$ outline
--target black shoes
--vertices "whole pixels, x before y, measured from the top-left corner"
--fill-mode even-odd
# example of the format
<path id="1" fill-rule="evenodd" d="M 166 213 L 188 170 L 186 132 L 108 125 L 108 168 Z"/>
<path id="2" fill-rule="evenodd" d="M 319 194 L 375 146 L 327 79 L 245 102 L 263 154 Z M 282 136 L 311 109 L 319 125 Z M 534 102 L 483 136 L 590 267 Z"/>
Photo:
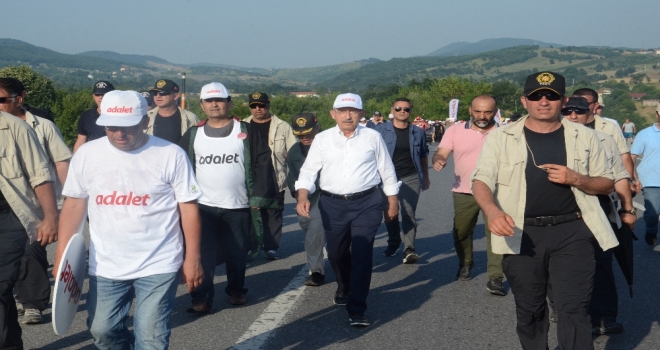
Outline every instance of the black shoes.
<path id="1" fill-rule="evenodd" d="M 503 289 L 502 281 L 498 279 L 492 279 L 494 280 L 489 280 L 489 281 L 486 286 L 486 288 L 489 293 L 493 295 L 501 296 L 505 296 L 506 292 L 504 288 Z"/>
<path id="2" fill-rule="evenodd" d="M 657 233 L 655 234 L 646 233 L 645 235 L 645 239 L 646 243 L 650 246 L 655 246 L 657 242 Z"/>
<path id="3" fill-rule="evenodd" d="M 397 245 L 395 246 L 389 246 L 383 251 L 383 255 L 386 257 L 391 257 L 395 256 L 398 250 L 399 246 Z"/>
<path id="4" fill-rule="evenodd" d="M 351 293 L 347 291 L 343 291 L 338 288 L 335 294 L 333 301 L 335 305 L 346 305 L 348 301 L 350 294 Z"/>
<path id="5" fill-rule="evenodd" d="M 620 323 L 614 322 L 609 322 L 607 323 L 603 320 L 601 320 L 600 325 L 591 329 L 593 334 L 601 335 L 620 334 L 624 332 L 624 327 Z"/>
<path id="6" fill-rule="evenodd" d="M 211 306 L 208 302 L 202 301 L 193 301 L 191 305 L 186 309 L 187 313 L 197 314 L 199 315 L 206 314 L 210 312 L 212 307 Z"/>
<path id="7" fill-rule="evenodd" d="M 457 274 L 457 279 L 461 281 L 467 281 L 471 279 L 471 270 L 474 266 L 474 262 L 473 261 L 470 265 L 464 266 L 460 266 L 458 271 Z"/>
<path id="8" fill-rule="evenodd" d="M 318 272 L 314 272 L 304 281 L 304 285 L 309 286 L 320 286 L 324 284 L 324 275 Z"/>
<path id="9" fill-rule="evenodd" d="M 268 250 L 266 253 L 266 259 L 269 260 L 279 260 L 280 258 L 280 256 L 276 250 Z"/>
<path id="10" fill-rule="evenodd" d="M 404 252 L 404 256 L 403 263 L 406 264 L 412 264 L 416 263 L 419 259 L 419 256 L 414 252 L 416 251 L 412 248 L 406 248 Z"/>
<path id="11" fill-rule="evenodd" d="M 368 319 L 361 313 L 351 313 L 353 314 L 349 314 L 349 322 L 351 326 L 356 327 L 366 327 L 370 325 L 370 323 Z"/>

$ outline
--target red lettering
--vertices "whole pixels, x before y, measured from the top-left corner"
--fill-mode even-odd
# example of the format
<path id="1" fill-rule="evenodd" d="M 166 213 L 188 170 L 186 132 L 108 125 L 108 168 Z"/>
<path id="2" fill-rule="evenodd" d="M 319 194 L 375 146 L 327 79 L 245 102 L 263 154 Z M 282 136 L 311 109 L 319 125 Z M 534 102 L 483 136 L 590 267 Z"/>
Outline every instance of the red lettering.
<path id="1" fill-rule="evenodd" d="M 125 195 L 121 195 L 117 197 L 116 204 L 119 205 L 123 205 L 127 204 L 127 196 Z"/>
<path id="2" fill-rule="evenodd" d="M 133 195 L 132 191 L 131 193 L 130 191 L 127 199 L 125 203 L 127 204 L 125 205 L 129 205 L 131 204 L 131 200 Z"/>
<path id="3" fill-rule="evenodd" d="M 129 192 L 128 195 L 122 194 L 118 194 L 117 191 L 113 191 L 111 195 L 96 195 L 96 205 L 107 205 L 130 206 L 130 205 L 137 206 L 148 206 L 147 200 L 151 198 L 149 194 L 141 195 L 136 195 L 132 192 Z"/>
<path id="4" fill-rule="evenodd" d="M 143 196 L 142 202 L 142 206 L 146 206 L 147 204 L 147 200 L 151 197 L 147 194 Z"/>
<path id="5" fill-rule="evenodd" d="M 96 198 L 96 204 L 98 205 L 102 205 L 103 203 L 103 195 L 97 195 Z"/>
<path id="6" fill-rule="evenodd" d="M 128 107 L 124 106 L 120 107 L 118 106 L 114 106 L 116 107 L 111 107 L 107 109 L 107 112 L 110 113 L 132 113 L 133 107 Z"/>
<path id="7" fill-rule="evenodd" d="M 113 194 L 105 197 L 103 200 L 103 204 L 106 205 L 111 205 L 115 204 L 115 200 L 117 192 L 118 191 L 113 191 Z M 109 199 L 109 203 L 108 201 Z"/>
<path id="8" fill-rule="evenodd" d="M 135 196 L 137 197 L 134 197 L 132 201 L 132 205 L 137 206 L 139 206 L 141 201 L 142 201 L 142 198 L 139 196 Z"/>

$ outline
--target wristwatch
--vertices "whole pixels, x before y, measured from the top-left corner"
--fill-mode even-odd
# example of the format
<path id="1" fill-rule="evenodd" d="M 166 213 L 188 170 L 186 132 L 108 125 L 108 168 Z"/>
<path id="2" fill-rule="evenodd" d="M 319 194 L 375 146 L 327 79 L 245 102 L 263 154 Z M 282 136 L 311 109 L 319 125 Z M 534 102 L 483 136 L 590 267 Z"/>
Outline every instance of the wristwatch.
<path id="1" fill-rule="evenodd" d="M 634 215 L 636 215 L 636 208 L 633 207 L 631 210 L 622 210 L 624 209 L 619 210 L 620 215 L 621 214 L 626 213 Z"/>

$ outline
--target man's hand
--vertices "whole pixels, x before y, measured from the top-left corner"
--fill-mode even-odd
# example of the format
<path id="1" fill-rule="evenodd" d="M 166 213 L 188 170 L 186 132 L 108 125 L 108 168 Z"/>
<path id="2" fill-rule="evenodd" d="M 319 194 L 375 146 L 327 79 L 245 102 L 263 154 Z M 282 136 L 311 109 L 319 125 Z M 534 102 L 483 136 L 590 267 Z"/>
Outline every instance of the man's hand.
<path id="1" fill-rule="evenodd" d="M 565 166 L 554 164 L 544 164 L 542 166 L 548 174 L 549 181 L 560 184 L 570 185 L 574 185 L 577 181 L 578 176 L 579 174 Z"/>
<path id="2" fill-rule="evenodd" d="M 498 209 L 490 212 L 486 214 L 488 221 L 488 226 L 492 233 L 498 236 L 513 236 L 514 232 L 515 223 L 509 215 Z"/>
<path id="3" fill-rule="evenodd" d="M 310 207 L 311 205 L 307 197 L 303 198 L 300 197 L 296 199 L 298 200 L 296 207 L 296 208 L 298 215 L 308 218 L 310 217 L 309 214 Z"/>
<path id="4" fill-rule="evenodd" d="M 636 221 L 637 218 L 636 215 L 635 215 L 628 213 L 621 213 L 620 215 L 621 221 L 629 226 L 631 230 L 634 230 L 634 225 Z"/>
<path id="5" fill-rule="evenodd" d="M 43 221 L 39 224 L 37 232 L 37 239 L 41 244 L 43 246 L 47 246 L 48 244 L 56 242 L 58 238 L 58 233 L 59 215 L 50 215 L 52 216 L 45 217 Z"/>
<path id="6" fill-rule="evenodd" d="M 445 167 L 446 163 L 446 159 L 436 159 L 436 160 L 433 164 L 433 169 L 437 171 L 439 171 L 443 169 Z"/>
<path id="7" fill-rule="evenodd" d="M 204 275 L 200 258 L 194 259 L 185 258 L 181 271 L 181 277 L 182 283 L 187 284 L 188 292 L 191 292 L 197 289 L 203 283 Z"/>
<path id="8" fill-rule="evenodd" d="M 394 196 L 389 196 L 387 197 L 388 201 L 387 203 L 387 207 L 384 213 L 384 218 L 385 222 L 389 222 L 397 218 L 398 218 L 399 210 L 399 205 L 398 198 L 395 194 Z"/>
<path id="9" fill-rule="evenodd" d="M 641 193 L 642 187 L 642 186 L 641 182 L 637 179 L 633 184 L 631 181 L 631 190 L 637 193 Z"/>
<path id="10" fill-rule="evenodd" d="M 422 185 L 422 190 L 428 190 L 430 187 L 430 179 L 428 177 L 424 177 L 423 186 Z"/>

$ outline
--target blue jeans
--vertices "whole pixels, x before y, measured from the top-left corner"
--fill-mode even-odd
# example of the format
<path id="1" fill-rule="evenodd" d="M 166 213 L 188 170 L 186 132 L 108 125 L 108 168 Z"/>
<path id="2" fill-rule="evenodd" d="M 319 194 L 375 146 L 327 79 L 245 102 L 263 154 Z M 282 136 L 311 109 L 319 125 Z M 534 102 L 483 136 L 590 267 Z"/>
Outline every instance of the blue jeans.
<path id="1" fill-rule="evenodd" d="M 113 280 L 97 276 L 90 276 L 89 290 L 87 300 L 87 307 L 88 313 L 87 326 L 94 338 L 94 344 L 99 349 L 167 349 L 169 345 L 170 328 L 169 321 L 176 295 L 179 272 L 152 275 L 131 280 Z M 136 296 L 136 303 L 133 321 L 134 329 L 134 334 L 128 330 L 127 321 L 132 302 Z"/>
<path id="2" fill-rule="evenodd" d="M 643 217 L 646 224 L 646 234 L 657 234 L 658 230 L 658 217 L 660 213 L 660 187 L 644 187 L 642 191 L 644 198 L 645 211 L 644 212 Z"/>

